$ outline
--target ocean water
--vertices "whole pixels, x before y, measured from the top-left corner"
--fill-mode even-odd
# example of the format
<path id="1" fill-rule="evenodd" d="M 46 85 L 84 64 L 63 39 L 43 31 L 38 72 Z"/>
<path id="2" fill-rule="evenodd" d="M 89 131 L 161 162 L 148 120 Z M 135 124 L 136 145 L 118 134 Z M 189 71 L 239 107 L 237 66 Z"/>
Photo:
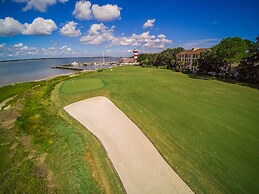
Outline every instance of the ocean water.
<path id="1" fill-rule="evenodd" d="M 12 61 L 4 62 L 0 62 L 0 86 L 8 85 L 13 83 L 20 82 L 26 82 L 35 80 L 44 79 L 52 76 L 71 73 L 76 71 L 73 70 L 55 69 L 49 67 L 54 66 L 58 66 L 64 64 L 68 64 L 74 62 L 102 62 L 103 58 L 64 58 L 60 59 L 46 59 L 28 60 Z M 106 63 L 107 62 L 117 62 L 119 58 L 105 58 Z"/>

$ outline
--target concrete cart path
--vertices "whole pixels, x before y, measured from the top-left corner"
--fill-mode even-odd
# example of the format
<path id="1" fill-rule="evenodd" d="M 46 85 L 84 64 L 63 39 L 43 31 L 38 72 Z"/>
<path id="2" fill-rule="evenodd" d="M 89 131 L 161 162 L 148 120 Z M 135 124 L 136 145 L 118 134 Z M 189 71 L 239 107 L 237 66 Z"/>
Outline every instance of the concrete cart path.
<path id="1" fill-rule="evenodd" d="M 152 194 L 193 193 L 192 191 L 185 183 L 171 168 L 148 139 L 136 125 L 118 108 L 106 97 L 95 97 L 89 99 L 77 102 L 69 105 L 64 108 L 67 112 L 77 120 L 89 130 L 100 140 L 107 152 L 109 157 L 113 164 L 120 178 L 127 193 L 132 194 Z"/>

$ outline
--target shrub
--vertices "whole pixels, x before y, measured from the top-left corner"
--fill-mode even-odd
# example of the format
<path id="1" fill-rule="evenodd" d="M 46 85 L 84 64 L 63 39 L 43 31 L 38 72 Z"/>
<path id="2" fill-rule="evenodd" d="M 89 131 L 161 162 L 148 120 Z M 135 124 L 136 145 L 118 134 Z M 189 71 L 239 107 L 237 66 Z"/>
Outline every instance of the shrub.
<path id="1" fill-rule="evenodd" d="M 185 69 L 181 71 L 183 72 L 181 73 L 187 74 L 191 74 L 191 70 L 189 69 Z"/>

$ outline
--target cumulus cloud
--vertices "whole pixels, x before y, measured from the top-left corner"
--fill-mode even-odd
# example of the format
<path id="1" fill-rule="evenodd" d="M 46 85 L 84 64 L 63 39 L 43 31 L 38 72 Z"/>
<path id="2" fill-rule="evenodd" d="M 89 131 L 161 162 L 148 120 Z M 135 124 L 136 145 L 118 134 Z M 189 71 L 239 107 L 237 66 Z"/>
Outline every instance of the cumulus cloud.
<path id="1" fill-rule="evenodd" d="M 54 21 L 50 19 L 46 19 L 46 20 L 40 17 L 39 17 L 35 19 L 34 19 L 32 23 L 33 24 L 29 24 L 25 23 L 24 25 L 25 27 L 25 31 L 24 29 L 23 34 L 28 35 L 47 35 L 53 33 L 51 32 L 57 29 L 57 27 Z"/>
<path id="2" fill-rule="evenodd" d="M 24 43 L 17 43 L 19 44 L 15 44 L 14 47 L 16 50 L 17 51 L 33 51 L 37 49 L 35 47 L 31 47 L 23 44 Z"/>
<path id="3" fill-rule="evenodd" d="M 72 37 L 76 37 L 80 36 L 81 32 L 79 29 L 76 29 L 77 25 L 79 24 L 72 21 L 71 21 L 69 22 L 64 26 L 60 29 L 60 34 L 61 34 L 65 36 Z"/>
<path id="4" fill-rule="evenodd" d="M 144 23 L 143 28 L 153 27 L 155 22 L 155 19 L 151 19 L 149 20 L 148 20 Z"/>
<path id="5" fill-rule="evenodd" d="M 53 6 L 54 5 L 58 2 L 64 3 L 68 1 L 69 0 L 12 0 L 18 3 L 26 3 L 26 5 L 23 9 L 23 11 L 27 11 L 31 9 L 32 9 L 42 12 L 46 12 L 46 11 L 49 6 Z"/>
<path id="6" fill-rule="evenodd" d="M 117 19 L 120 19 L 120 14 L 121 8 L 116 5 L 109 4 L 101 6 L 97 4 L 92 5 L 90 1 L 80 0 L 82 1 L 77 1 L 75 5 L 75 10 L 74 8 L 73 14 L 77 19 L 82 20 L 89 20 L 94 18 L 100 21 L 109 21 Z"/>
<path id="7" fill-rule="evenodd" d="M 66 45 L 65 45 L 60 48 L 61 52 L 61 54 L 70 54 L 72 51 L 72 49 Z"/>
<path id="8" fill-rule="evenodd" d="M 135 33 L 130 36 L 116 36 L 114 35 L 115 25 L 110 28 L 101 23 L 102 24 L 93 24 L 88 31 L 87 35 L 80 38 L 81 43 L 86 44 L 95 44 L 95 45 L 107 42 L 110 44 L 107 46 L 141 46 L 147 48 L 152 48 L 161 49 L 167 47 L 165 46 L 172 43 L 172 41 L 168 39 L 165 35 L 161 34 L 157 36 L 153 35 L 151 35 L 149 31 L 145 32 L 141 34 L 135 34 Z"/>
<path id="9" fill-rule="evenodd" d="M 23 46 L 23 43 L 19 43 L 14 45 L 15 48 L 19 48 Z"/>
<path id="10" fill-rule="evenodd" d="M 167 39 L 165 35 L 161 34 L 156 37 L 158 38 L 148 40 L 143 46 L 143 47 L 150 48 L 156 48 L 161 49 L 165 48 L 166 43 L 167 44 L 171 44 L 172 42 L 171 40 Z"/>
<path id="11" fill-rule="evenodd" d="M 99 6 L 98 4 L 94 4 L 92 7 L 92 11 L 95 18 L 100 21 L 109 21 L 114 20 L 120 18 L 120 14 L 121 8 L 116 5 L 106 4 L 108 5 Z"/>
<path id="12" fill-rule="evenodd" d="M 113 34 L 115 27 L 116 26 L 112 26 L 111 28 L 106 27 L 103 23 L 99 24 L 95 24 L 91 25 L 87 35 L 80 38 L 81 43 L 86 44 L 100 44 L 106 41 L 109 41 L 113 39 L 114 38 Z"/>
<path id="13" fill-rule="evenodd" d="M 30 50 L 28 46 L 22 46 L 20 49 L 20 50 L 25 51 Z"/>
<path id="14" fill-rule="evenodd" d="M 153 35 L 150 35 L 149 31 L 148 31 L 141 34 L 132 34 L 132 35 L 128 37 L 122 36 L 124 37 L 114 37 L 112 41 L 112 44 L 118 46 L 129 46 L 127 45 L 136 46 L 142 46 L 148 48 L 156 48 L 160 49 L 165 48 L 166 44 L 171 44 L 172 42 L 171 40 L 167 39 L 165 35 L 161 34 L 157 36 Z"/>
<path id="15" fill-rule="evenodd" d="M 7 17 L 4 19 L 0 19 L 0 36 L 5 36 L 3 37 L 10 36 L 14 36 L 18 34 L 21 34 L 25 27 L 19 22 L 11 17 Z"/>
<path id="16" fill-rule="evenodd" d="M 54 21 L 50 19 L 46 19 L 46 20 L 40 17 L 37 18 L 33 20 L 34 21 L 30 24 L 27 23 L 23 24 L 22 24 L 18 21 L 10 17 L 6 17 L 5 19 L 0 19 L 0 36 L 14 36 L 19 34 L 30 35 L 46 35 L 51 34 L 55 29 L 56 31 L 57 27 Z"/>
<path id="17" fill-rule="evenodd" d="M 91 3 L 90 1 L 86 1 L 82 0 L 84 1 L 77 1 L 75 5 L 75 10 L 74 8 L 73 14 L 77 19 L 82 20 L 88 20 L 92 19 Z"/>

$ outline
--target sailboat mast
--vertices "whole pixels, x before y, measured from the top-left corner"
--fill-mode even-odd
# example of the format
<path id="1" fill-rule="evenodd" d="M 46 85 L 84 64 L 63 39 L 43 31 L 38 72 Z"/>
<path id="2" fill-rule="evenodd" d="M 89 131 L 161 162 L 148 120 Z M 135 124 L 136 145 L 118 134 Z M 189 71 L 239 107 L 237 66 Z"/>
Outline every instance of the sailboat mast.
<path id="1" fill-rule="evenodd" d="M 103 53 L 103 66 L 105 64 L 104 55 L 104 50 Z"/>

